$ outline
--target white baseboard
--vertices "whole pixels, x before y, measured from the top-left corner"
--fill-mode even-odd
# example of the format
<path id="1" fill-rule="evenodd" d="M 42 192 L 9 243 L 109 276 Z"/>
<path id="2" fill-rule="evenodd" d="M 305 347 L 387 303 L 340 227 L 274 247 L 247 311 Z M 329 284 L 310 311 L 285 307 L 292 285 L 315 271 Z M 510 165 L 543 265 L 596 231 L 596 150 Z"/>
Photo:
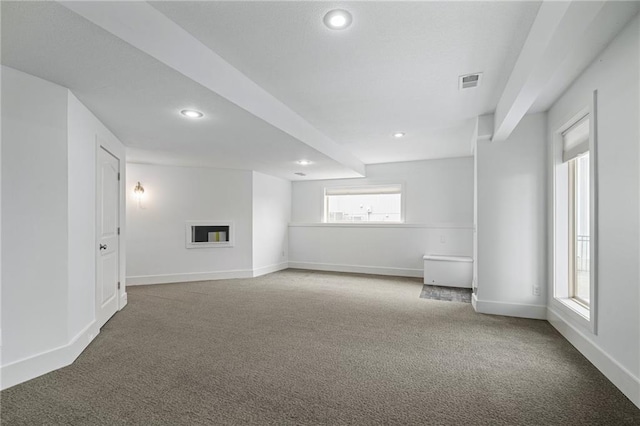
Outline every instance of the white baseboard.
<path id="1" fill-rule="evenodd" d="M 129 286 L 142 285 L 161 284 L 185 282 L 202 281 L 241 278 L 251 278 L 254 276 L 252 270 L 246 270 L 217 271 L 213 272 L 184 273 L 176 274 L 150 275 L 142 276 L 132 276 L 126 277 L 126 285 Z"/>
<path id="2" fill-rule="evenodd" d="M 502 302 L 481 300 L 475 295 L 472 296 L 472 305 L 476 312 L 480 313 L 525 318 L 547 320 L 547 307 L 544 305 L 534 305 Z"/>
<path id="3" fill-rule="evenodd" d="M 423 269 L 398 268 L 361 265 L 331 264 L 323 263 L 288 261 L 289 268 L 326 271 L 338 272 L 357 273 L 381 275 L 394 276 L 417 277 L 422 278 L 424 273 Z"/>
<path id="4" fill-rule="evenodd" d="M 74 361 L 91 342 L 96 337 L 100 330 L 96 325 L 95 321 L 93 321 L 79 333 L 67 344 L 39 354 L 5 365 L 0 368 L 0 389 L 4 390 L 8 388 L 69 365 Z"/>
<path id="5" fill-rule="evenodd" d="M 572 325 L 558 312 L 548 307 L 547 312 L 547 317 L 550 324 L 567 340 L 580 352 L 622 392 L 637 406 L 640 408 L 640 379 L 634 375 L 597 345 L 581 331 Z"/>
<path id="6" fill-rule="evenodd" d="M 269 265 L 267 266 L 257 268 L 253 270 L 253 277 L 257 277 L 271 273 L 286 269 L 290 266 L 288 262 L 281 262 L 283 263 Z"/>

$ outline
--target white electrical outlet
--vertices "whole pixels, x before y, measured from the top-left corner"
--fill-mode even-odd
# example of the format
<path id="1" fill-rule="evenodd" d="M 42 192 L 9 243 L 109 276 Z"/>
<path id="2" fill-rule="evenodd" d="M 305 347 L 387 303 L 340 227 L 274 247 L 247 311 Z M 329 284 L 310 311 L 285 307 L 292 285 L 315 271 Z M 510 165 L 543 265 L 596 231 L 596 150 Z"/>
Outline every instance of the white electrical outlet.
<path id="1" fill-rule="evenodd" d="M 444 235 L 441 235 L 440 238 L 440 242 L 442 243 L 446 243 L 446 240 Z"/>
<path id="2" fill-rule="evenodd" d="M 540 287 L 534 285 L 533 288 L 533 295 L 536 296 L 540 296 Z"/>

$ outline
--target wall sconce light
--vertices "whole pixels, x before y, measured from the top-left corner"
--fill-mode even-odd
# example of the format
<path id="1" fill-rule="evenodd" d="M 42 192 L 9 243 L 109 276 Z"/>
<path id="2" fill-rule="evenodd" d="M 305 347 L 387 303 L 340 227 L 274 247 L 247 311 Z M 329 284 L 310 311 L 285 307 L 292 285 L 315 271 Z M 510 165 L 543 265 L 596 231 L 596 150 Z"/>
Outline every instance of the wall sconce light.
<path id="1" fill-rule="evenodd" d="M 140 182 L 137 182 L 137 184 L 134 188 L 134 194 L 135 194 L 137 198 L 141 198 L 143 195 L 145 190 L 144 189 Z"/>
<path id="2" fill-rule="evenodd" d="M 143 186 L 142 186 L 140 182 L 137 182 L 137 184 L 134 188 L 133 192 L 134 196 L 138 203 L 138 207 L 141 207 L 141 204 L 143 196 L 145 191 Z"/>

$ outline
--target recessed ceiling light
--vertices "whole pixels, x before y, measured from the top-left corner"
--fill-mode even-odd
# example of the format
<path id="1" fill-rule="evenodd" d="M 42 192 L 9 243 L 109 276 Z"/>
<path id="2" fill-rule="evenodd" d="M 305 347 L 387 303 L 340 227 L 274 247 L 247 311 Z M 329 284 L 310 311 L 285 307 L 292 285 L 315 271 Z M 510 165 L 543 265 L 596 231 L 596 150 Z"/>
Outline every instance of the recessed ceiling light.
<path id="1" fill-rule="evenodd" d="M 395 132 L 394 134 L 393 132 L 393 137 L 398 139 L 404 137 L 405 135 L 405 133 L 403 132 Z"/>
<path id="2" fill-rule="evenodd" d="M 189 118 L 202 118 L 204 114 L 201 112 L 194 110 L 193 110 L 186 109 L 181 111 L 181 114 Z"/>
<path id="3" fill-rule="evenodd" d="M 304 166 L 312 164 L 312 162 L 308 160 L 302 159 L 303 160 L 299 160 L 296 162 L 300 165 L 302 165 Z"/>
<path id="4" fill-rule="evenodd" d="M 348 11 L 340 9 L 335 9 L 330 11 L 325 15 L 323 20 L 326 26 L 331 29 L 338 30 L 344 29 L 348 27 L 352 22 L 352 15 Z"/>

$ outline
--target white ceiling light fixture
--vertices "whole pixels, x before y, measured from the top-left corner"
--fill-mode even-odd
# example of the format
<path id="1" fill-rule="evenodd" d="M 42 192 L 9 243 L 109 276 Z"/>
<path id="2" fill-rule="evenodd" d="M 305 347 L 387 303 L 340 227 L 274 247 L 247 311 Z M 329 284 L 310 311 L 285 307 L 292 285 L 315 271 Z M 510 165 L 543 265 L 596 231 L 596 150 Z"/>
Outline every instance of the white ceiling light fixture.
<path id="1" fill-rule="evenodd" d="M 312 162 L 308 160 L 304 159 L 297 161 L 297 164 L 305 166 L 312 164 Z"/>
<path id="2" fill-rule="evenodd" d="M 405 136 L 405 132 L 395 132 L 394 134 L 393 132 L 393 137 L 397 139 L 403 138 Z"/>
<path id="3" fill-rule="evenodd" d="M 185 109 L 181 111 L 181 114 L 189 118 L 196 119 L 201 118 L 205 115 L 202 112 L 194 110 L 186 109 Z"/>
<path id="4" fill-rule="evenodd" d="M 346 28 L 350 26 L 353 20 L 352 16 L 348 11 L 340 9 L 335 9 L 328 12 L 324 17 L 323 21 L 328 28 L 335 30 L 341 30 Z"/>

